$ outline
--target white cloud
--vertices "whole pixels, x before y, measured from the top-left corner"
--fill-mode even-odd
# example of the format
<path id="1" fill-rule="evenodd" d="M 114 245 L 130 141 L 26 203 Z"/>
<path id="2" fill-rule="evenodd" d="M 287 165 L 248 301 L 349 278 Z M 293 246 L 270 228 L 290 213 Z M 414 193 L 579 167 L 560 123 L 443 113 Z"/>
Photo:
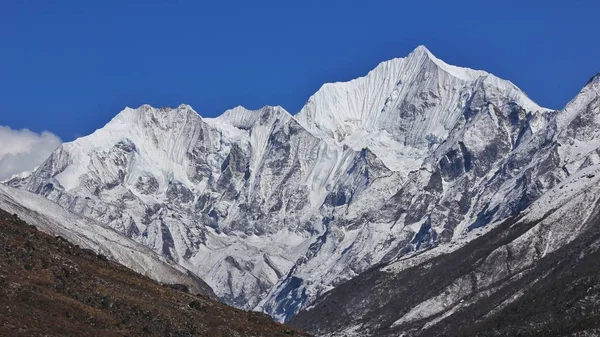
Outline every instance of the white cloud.
<path id="1" fill-rule="evenodd" d="M 45 130 L 39 134 L 26 129 L 18 130 L 14 130 L 7 126 L 0 125 L 0 181 L 10 178 L 12 175 L 31 170 L 42 163 L 51 153 L 55 149 L 62 143 L 61 139 L 52 133 Z"/>

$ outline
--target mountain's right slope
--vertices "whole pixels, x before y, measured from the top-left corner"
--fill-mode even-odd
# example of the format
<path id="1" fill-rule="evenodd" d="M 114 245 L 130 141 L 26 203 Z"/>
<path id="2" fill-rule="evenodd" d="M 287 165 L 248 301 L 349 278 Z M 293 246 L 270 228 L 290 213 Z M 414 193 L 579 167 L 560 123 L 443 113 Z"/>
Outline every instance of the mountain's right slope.
<path id="1" fill-rule="evenodd" d="M 461 335 L 501 336 L 518 335 L 557 336 L 574 335 L 596 335 L 599 331 L 600 287 L 598 287 L 600 242 L 600 75 L 589 81 L 579 95 L 560 111 L 546 113 L 526 119 L 527 127 L 502 165 L 481 185 L 498 192 L 491 196 L 479 218 L 485 223 L 504 210 L 524 207 L 523 211 L 487 228 L 479 228 L 474 224 L 469 235 L 479 237 L 462 246 L 461 240 L 439 246 L 422 254 L 376 267 L 326 293 L 309 308 L 294 319 L 293 324 L 321 336 L 438 336 Z"/>

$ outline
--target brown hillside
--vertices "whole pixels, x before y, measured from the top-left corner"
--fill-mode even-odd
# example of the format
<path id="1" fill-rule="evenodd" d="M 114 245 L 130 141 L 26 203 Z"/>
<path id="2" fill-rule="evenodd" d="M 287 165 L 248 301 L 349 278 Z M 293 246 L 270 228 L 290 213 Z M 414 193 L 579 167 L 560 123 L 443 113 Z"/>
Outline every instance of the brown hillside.
<path id="1" fill-rule="evenodd" d="M 90 251 L 79 248 L 60 238 L 56 238 L 38 231 L 15 216 L 0 210 L 0 336 L 211 336 L 308 336 L 286 326 L 275 323 L 267 316 L 263 314 L 238 310 L 201 295 L 195 296 L 178 287 L 163 286 L 120 265 Z"/>

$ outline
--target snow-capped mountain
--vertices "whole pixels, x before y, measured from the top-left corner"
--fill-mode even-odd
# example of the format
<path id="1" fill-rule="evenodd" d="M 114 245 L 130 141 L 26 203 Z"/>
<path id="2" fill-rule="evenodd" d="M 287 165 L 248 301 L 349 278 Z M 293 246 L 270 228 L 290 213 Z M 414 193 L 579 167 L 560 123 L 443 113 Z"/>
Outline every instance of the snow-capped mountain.
<path id="1" fill-rule="evenodd" d="M 238 106 L 216 118 L 202 118 L 186 104 L 174 109 L 157 109 L 146 105 L 136 109 L 126 108 L 100 130 L 62 146 L 34 172 L 8 181 L 9 185 L 40 194 L 75 213 L 95 219 L 172 260 L 201 277 L 230 305 L 265 311 L 281 321 L 289 318 L 327 291 L 375 265 L 441 244 L 469 240 L 468 231 L 518 214 L 568 176 L 568 170 L 552 170 L 556 151 L 575 152 L 587 142 L 579 141 L 558 150 L 544 146 L 571 121 L 570 117 L 554 119 L 556 113 L 535 105 L 516 85 L 487 73 L 448 65 L 434 56 L 424 47 L 419 47 L 407 57 L 384 62 L 364 77 L 344 83 L 325 84 L 294 117 L 280 107 L 266 107 L 253 112 Z M 575 103 L 565 111 L 578 111 L 584 102 Z M 528 163 L 533 153 L 544 160 Z"/>
<path id="2" fill-rule="evenodd" d="M 311 97 L 305 107 L 296 116 L 300 123 L 314 134 L 358 150 L 368 147 L 393 171 L 408 171 L 419 168 L 431 148 L 446 139 L 464 113 L 465 107 L 476 91 L 485 95 L 485 100 L 501 108 L 508 104 L 517 104 L 527 111 L 540 111 L 545 110 L 535 104 L 513 84 L 488 73 L 449 65 L 435 57 L 424 46 L 420 46 L 406 58 L 394 59 L 380 64 L 366 76 L 344 83 L 327 84 Z"/>
<path id="3" fill-rule="evenodd" d="M 562 110 L 532 117 L 527 120 L 528 130 L 489 179 L 483 182 L 484 188 L 497 190 L 478 219 L 489 218 L 505 221 L 474 230 L 466 236 L 449 244 L 444 243 L 419 255 L 402 258 L 372 269 L 324 295 L 310 309 L 294 318 L 296 325 L 321 336 L 399 336 L 497 335 L 570 335 L 576 331 L 581 335 L 597 335 L 599 326 L 587 324 L 598 307 L 597 267 L 589 267 L 590 261 L 597 261 L 600 250 L 600 74 L 591 79 L 577 97 Z M 519 214 L 509 211 L 528 204 Z M 545 307 L 549 301 L 561 307 Z M 317 317 L 328 317 L 325 322 Z M 515 216 L 497 216 L 511 213 Z"/>

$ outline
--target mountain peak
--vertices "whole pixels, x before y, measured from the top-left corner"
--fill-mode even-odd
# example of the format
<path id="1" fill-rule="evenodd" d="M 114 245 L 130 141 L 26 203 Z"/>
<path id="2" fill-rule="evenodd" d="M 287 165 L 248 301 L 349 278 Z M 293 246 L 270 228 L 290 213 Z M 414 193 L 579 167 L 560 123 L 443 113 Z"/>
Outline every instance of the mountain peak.
<path id="1" fill-rule="evenodd" d="M 426 57 L 432 60 L 434 59 L 438 60 L 437 59 L 427 47 L 423 45 L 419 45 L 406 57 L 409 58 L 419 58 Z"/>
<path id="2" fill-rule="evenodd" d="M 593 83 L 597 83 L 600 82 L 600 72 L 598 73 L 591 78 L 590 78 L 586 84 L 586 86 Z"/>
<path id="3" fill-rule="evenodd" d="M 266 105 L 258 109 L 252 110 L 254 109 L 249 109 L 241 105 L 239 105 L 235 107 L 227 110 L 220 116 L 219 117 L 227 115 L 243 113 L 260 113 L 267 110 L 281 111 L 285 111 L 285 109 L 279 105 L 275 106 L 270 105 Z"/>
<path id="4" fill-rule="evenodd" d="M 393 170 L 410 171 L 418 166 L 420 158 L 426 155 L 432 145 L 431 140 L 443 141 L 462 116 L 469 98 L 477 92 L 485 92 L 485 98 L 498 106 L 516 103 L 527 111 L 543 110 L 514 84 L 483 71 L 450 65 L 434 56 L 426 47 L 421 45 L 404 58 L 397 58 L 381 63 L 365 76 L 346 82 L 341 82 L 325 85 L 311 97 L 296 118 L 303 127 L 318 137 L 347 145 L 356 150 L 367 146 L 383 160 L 387 167 Z"/>
<path id="5" fill-rule="evenodd" d="M 171 119 L 176 118 L 183 118 L 189 114 L 193 115 L 196 117 L 200 117 L 198 113 L 189 105 L 185 104 L 180 104 L 177 108 L 169 107 L 161 107 L 157 108 L 148 104 L 144 104 L 136 108 L 127 107 L 117 114 L 112 120 L 107 123 L 105 127 L 112 127 L 120 125 L 126 125 L 137 124 L 146 121 L 154 121 L 163 120 L 167 118 Z"/>
<path id="6" fill-rule="evenodd" d="M 223 114 L 215 118 L 205 118 L 205 121 L 214 125 L 230 124 L 236 128 L 245 130 L 251 128 L 257 121 L 261 120 L 265 121 L 282 117 L 286 118 L 292 116 L 285 109 L 280 106 L 272 106 L 266 105 L 259 109 L 255 110 L 251 110 L 241 106 L 237 106 L 224 112 Z"/>
<path id="7" fill-rule="evenodd" d="M 423 62 L 425 59 L 431 62 L 437 67 L 450 75 L 466 81 L 471 81 L 475 80 L 480 77 L 484 77 L 490 75 L 489 73 L 481 70 L 475 70 L 468 68 L 450 65 L 435 56 L 428 48 L 423 45 L 418 45 L 414 51 L 410 53 L 406 59 L 409 63 L 416 62 Z"/>

